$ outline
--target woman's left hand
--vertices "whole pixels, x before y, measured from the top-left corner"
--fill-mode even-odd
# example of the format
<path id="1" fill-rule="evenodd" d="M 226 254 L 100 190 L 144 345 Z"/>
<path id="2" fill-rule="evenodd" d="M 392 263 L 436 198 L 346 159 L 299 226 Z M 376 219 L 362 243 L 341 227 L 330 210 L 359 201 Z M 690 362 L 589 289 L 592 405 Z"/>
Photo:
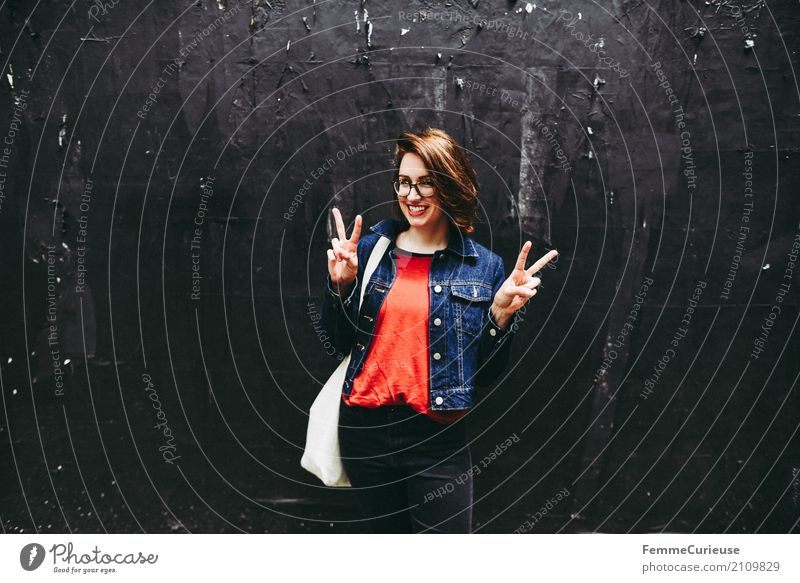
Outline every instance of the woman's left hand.
<path id="1" fill-rule="evenodd" d="M 500 287 L 495 295 L 492 306 L 492 314 L 499 326 L 504 329 L 515 312 L 537 293 L 536 287 L 541 283 L 541 279 L 533 276 L 558 255 L 557 250 L 552 250 L 543 256 L 530 267 L 526 269 L 525 265 L 528 254 L 533 245 L 530 241 L 526 241 L 521 250 L 514 268 L 509 276 Z"/>

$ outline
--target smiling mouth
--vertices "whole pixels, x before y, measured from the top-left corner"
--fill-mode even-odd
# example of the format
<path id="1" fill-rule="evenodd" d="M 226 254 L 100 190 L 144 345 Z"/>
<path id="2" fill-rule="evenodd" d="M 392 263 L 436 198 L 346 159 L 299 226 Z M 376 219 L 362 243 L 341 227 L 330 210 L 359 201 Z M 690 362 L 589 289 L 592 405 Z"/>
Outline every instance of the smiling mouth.
<path id="1" fill-rule="evenodd" d="M 425 213 L 428 207 L 427 205 L 412 205 L 408 204 L 406 205 L 410 215 L 413 217 L 420 216 Z"/>

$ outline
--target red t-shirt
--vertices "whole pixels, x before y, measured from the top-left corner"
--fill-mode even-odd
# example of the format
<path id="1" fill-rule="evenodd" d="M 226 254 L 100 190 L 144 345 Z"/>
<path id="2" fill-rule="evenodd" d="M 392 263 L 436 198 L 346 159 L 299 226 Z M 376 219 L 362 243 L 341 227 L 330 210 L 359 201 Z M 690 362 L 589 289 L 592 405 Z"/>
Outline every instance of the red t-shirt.
<path id="1" fill-rule="evenodd" d="M 429 273 L 433 255 L 410 252 L 395 247 L 389 252 L 394 253 L 396 268 L 396 278 L 380 309 L 367 356 L 359 373 L 355 376 L 350 397 L 342 395 L 346 404 L 368 407 L 407 404 L 415 410 L 443 423 L 453 422 L 465 414 L 467 410 L 433 411 L 429 408 L 429 286 Z"/>

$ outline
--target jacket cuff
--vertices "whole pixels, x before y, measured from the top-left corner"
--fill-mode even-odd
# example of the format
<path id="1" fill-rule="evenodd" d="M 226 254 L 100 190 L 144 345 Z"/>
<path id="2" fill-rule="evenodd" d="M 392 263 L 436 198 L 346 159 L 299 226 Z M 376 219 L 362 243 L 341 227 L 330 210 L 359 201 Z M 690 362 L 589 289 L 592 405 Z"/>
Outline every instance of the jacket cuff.
<path id="1" fill-rule="evenodd" d="M 346 298 L 342 300 L 342 305 L 347 308 L 351 305 L 353 299 L 358 288 L 358 276 L 356 276 L 352 290 Z M 326 282 L 327 292 L 334 298 L 340 298 L 341 296 L 337 293 L 332 284 L 330 274 L 328 274 L 326 278 Z"/>
<path id="2" fill-rule="evenodd" d="M 501 329 L 495 320 L 492 314 L 491 305 L 487 312 L 487 319 L 486 332 L 494 339 L 496 343 L 499 343 L 506 338 L 513 335 L 517 330 L 522 319 L 519 310 L 515 311 L 510 322 L 505 329 Z"/>

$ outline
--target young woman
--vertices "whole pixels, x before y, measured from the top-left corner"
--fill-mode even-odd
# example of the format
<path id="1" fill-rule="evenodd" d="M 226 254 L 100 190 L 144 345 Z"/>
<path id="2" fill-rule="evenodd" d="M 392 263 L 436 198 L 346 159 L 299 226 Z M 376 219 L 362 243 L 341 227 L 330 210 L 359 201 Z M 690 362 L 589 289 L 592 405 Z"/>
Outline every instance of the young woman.
<path id="1" fill-rule="evenodd" d="M 476 175 L 465 153 L 447 133 L 430 128 L 420 133 L 402 133 L 395 148 L 396 170 L 393 183 L 397 218 L 380 221 L 361 239 L 362 217 L 357 214 L 352 234 L 348 239 L 340 211 L 332 209 L 339 236 L 331 240 L 321 322 L 339 352 L 352 354 L 344 383 L 340 405 L 339 438 L 343 464 L 362 508 L 374 532 L 470 532 L 473 469 L 463 417 L 473 403 L 474 384 L 491 384 L 507 367 L 519 309 L 536 294 L 540 279 L 533 276 L 558 254 L 554 249 L 526 269 L 525 262 L 532 243 L 525 242 L 512 272 L 507 278 L 501 257 L 464 235 L 474 231 L 478 191 Z M 372 249 L 382 235 L 392 241 L 368 282 L 361 280 Z M 362 305 L 356 310 L 361 286 L 366 286 Z"/>

